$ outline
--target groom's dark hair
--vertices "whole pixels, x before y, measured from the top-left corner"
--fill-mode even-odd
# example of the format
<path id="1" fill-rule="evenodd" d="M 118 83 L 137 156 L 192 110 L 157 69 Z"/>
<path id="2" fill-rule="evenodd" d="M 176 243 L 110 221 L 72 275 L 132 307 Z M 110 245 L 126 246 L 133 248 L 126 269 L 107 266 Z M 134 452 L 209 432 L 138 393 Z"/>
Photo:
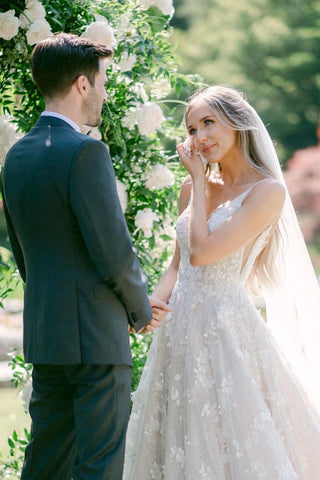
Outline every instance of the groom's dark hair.
<path id="1" fill-rule="evenodd" d="M 106 46 L 82 37 L 72 34 L 60 33 L 38 43 L 33 50 L 30 60 L 32 75 L 34 81 L 40 90 L 45 99 L 66 95 L 76 80 L 81 75 L 85 75 L 88 79 L 91 85 L 94 87 L 95 77 L 99 70 L 99 60 L 113 56 L 113 52 Z"/>

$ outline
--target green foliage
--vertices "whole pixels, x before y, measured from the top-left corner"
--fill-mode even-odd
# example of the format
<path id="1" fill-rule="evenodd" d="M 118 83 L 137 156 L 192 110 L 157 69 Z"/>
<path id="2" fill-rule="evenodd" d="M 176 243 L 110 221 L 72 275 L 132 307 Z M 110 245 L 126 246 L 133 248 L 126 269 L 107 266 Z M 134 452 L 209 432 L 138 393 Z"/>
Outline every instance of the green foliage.
<path id="1" fill-rule="evenodd" d="M 17 388 L 23 389 L 27 382 L 31 379 L 32 369 L 32 364 L 25 363 L 24 357 L 19 352 L 17 348 L 14 348 L 10 354 L 11 358 L 11 362 L 9 364 L 13 371 L 13 377 L 11 381 L 15 386 Z"/>
<path id="2" fill-rule="evenodd" d="M 24 437 L 19 437 L 15 430 L 8 439 L 8 443 L 10 447 L 10 457 L 0 463 L 0 478 L 15 480 L 20 477 L 20 473 L 23 461 L 24 449 L 30 435 L 26 429 Z M 17 285 L 21 280 L 12 257 L 6 249 L 0 247 L 0 308 L 3 308 L 3 301 L 13 289 L 15 289 Z M 27 370 L 29 373 L 31 366 L 25 363 L 23 358 L 18 353 L 16 349 L 12 354 L 12 365 L 15 370 L 13 382 L 14 382 L 16 387 L 23 388 L 25 381 L 29 378 L 30 374 L 26 374 Z"/>
<path id="3" fill-rule="evenodd" d="M 8 444 L 10 448 L 8 458 L 4 459 L 1 459 L 0 470 L 0 478 L 12 480 L 16 480 L 20 478 L 24 457 L 24 451 L 30 439 L 30 432 L 25 428 L 22 435 L 19 435 L 15 429 L 12 434 L 8 439 Z M 25 388 L 31 377 L 32 365 L 25 363 L 24 358 L 15 347 L 10 354 L 12 359 L 10 363 L 13 373 L 13 379 L 10 381 L 14 382 L 16 388 L 19 388 L 23 394 Z M 26 405 L 24 410 L 27 410 Z"/>
<path id="4" fill-rule="evenodd" d="M 0 468 L 0 478 L 10 480 L 16 480 L 20 478 L 23 464 L 25 448 L 30 439 L 30 434 L 27 429 L 24 429 L 24 435 L 19 436 L 15 429 L 12 434 L 8 439 L 8 443 L 10 450 L 9 457 L 1 463 Z"/>
<path id="5" fill-rule="evenodd" d="M 130 339 L 131 348 L 133 352 L 133 359 L 132 382 L 132 391 L 135 391 L 137 387 L 146 361 L 147 353 L 151 344 L 152 340 L 152 334 L 148 334 L 143 336 L 139 335 L 135 335 L 131 334 Z"/>
<path id="6" fill-rule="evenodd" d="M 0 247 L 0 308 L 3 308 L 3 300 L 8 296 L 10 292 L 17 288 L 17 286 L 21 281 L 19 274 L 12 256 L 6 249 Z"/>

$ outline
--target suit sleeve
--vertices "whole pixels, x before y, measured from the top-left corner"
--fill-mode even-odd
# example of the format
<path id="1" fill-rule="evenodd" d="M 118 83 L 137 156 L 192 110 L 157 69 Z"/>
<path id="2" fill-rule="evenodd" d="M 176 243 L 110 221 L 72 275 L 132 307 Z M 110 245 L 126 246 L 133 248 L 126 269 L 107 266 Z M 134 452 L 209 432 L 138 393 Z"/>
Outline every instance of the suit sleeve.
<path id="1" fill-rule="evenodd" d="M 9 238 L 15 260 L 21 277 L 24 282 L 26 282 L 26 271 L 24 258 L 22 250 L 17 236 L 13 227 L 12 223 L 6 202 L 3 182 L 3 178 L 1 178 L 1 187 L 3 202 L 4 211 L 6 220 Z"/>
<path id="2" fill-rule="evenodd" d="M 71 207 L 76 217 L 90 257 L 98 273 L 110 286 L 120 299 L 126 309 L 130 323 L 138 331 L 150 321 L 152 314 L 150 305 L 147 295 L 147 285 L 141 274 L 138 260 L 133 250 L 130 237 L 117 193 L 115 177 L 110 157 L 105 145 L 101 142 L 90 139 L 81 145 L 73 161 L 70 179 L 70 195 Z"/>

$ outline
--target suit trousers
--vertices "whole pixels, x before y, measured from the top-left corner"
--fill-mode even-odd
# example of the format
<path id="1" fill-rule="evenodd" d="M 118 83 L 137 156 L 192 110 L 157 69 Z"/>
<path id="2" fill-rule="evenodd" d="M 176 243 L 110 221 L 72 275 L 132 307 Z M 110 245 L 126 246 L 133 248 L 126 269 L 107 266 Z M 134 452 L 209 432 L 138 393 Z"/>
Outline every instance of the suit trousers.
<path id="1" fill-rule="evenodd" d="M 130 408 L 131 367 L 124 365 L 88 365 L 84 364 L 63 366 L 59 365 L 43 365 L 35 364 L 33 370 L 33 389 L 29 409 L 32 421 L 31 430 L 31 438 L 26 450 L 21 480 L 93 480 L 122 480 L 125 440 Z"/>

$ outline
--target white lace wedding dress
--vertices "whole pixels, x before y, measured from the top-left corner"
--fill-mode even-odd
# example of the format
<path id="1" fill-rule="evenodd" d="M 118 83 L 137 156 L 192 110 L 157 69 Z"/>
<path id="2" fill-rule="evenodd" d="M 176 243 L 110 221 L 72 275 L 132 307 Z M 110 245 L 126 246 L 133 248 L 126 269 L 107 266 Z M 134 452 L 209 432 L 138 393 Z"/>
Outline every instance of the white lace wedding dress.
<path id="1" fill-rule="evenodd" d="M 265 231 L 256 241 L 243 267 L 243 249 L 214 264 L 202 267 L 194 267 L 189 264 L 188 243 L 189 207 L 179 218 L 177 224 L 177 236 L 181 251 L 181 260 L 178 278 L 170 300 L 173 312 L 169 314 L 160 329 L 156 331 L 139 386 L 133 397 L 133 408 L 128 428 L 124 480 L 320 480 L 320 432 L 318 422 L 311 414 L 303 396 L 284 363 L 264 321 L 246 293 L 245 284 L 257 256 L 262 249 L 269 232 Z M 219 226 L 240 207 L 247 191 L 213 212 L 207 223 L 211 231 Z"/>

